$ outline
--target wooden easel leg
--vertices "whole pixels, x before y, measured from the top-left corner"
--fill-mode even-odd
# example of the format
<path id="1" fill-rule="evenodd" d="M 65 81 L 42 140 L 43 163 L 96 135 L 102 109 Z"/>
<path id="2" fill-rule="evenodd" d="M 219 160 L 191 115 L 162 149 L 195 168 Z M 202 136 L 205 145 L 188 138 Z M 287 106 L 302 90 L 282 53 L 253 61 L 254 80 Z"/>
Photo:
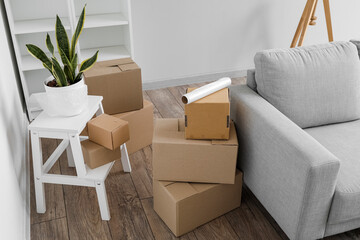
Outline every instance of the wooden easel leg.
<path id="1" fill-rule="evenodd" d="M 333 40 L 333 35 L 331 19 L 330 11 L 330 7 L 329 0 L 323 0 L 325 14 L 327 29 L 329 42 L 332 42 Z"/>
<path id="2" fill-rule="evenodd" d="M 309 5 L 309 0 L 308 0 L 305 6 L 301 17 L 297 28 L 295 33 L 290 47 L 292 48 L 296 46 L 297 43 L 302 30 L 303 29 L 305 16 Z"/>
<path id="3" fill-rule="evenodd" d="M 304 20 L 304 25 L 303 29 L 301 33 L 300 39 L 298 45 L 298 46 L 302 46 L 306 32 L 310 22 L 312 14 L 313 13 L 316 1 L 317 0 L 308 0 L 309 2 L 309 7 L 306 13 Z"/>

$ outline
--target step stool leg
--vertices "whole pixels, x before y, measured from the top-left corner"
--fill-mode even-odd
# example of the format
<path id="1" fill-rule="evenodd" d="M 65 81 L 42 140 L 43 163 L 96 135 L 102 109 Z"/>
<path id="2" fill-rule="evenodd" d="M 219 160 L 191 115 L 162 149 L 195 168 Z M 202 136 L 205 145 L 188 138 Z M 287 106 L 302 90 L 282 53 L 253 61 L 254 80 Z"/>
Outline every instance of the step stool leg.
<path id="1" fill-rule="evenodd" d="M 46 209 L 45 193 L 44 188 L 44 184 L 41 179 L 42 173 L 42 168 L 43 162 L 42 153 L 41 140 L 39 137 L 37 132 L 31 132 L 31 138 L 32 152 L 33 160 L 34 180 L 35 192 L 36 202 L 37 212 L 40 213 L 45 213 Z"/>
<path id="2" fill-rule="evenodd" d="M 68 166 L 71 167 L 75 167 L 75 164 L 72 152 L 71 146 L 70 142 L 68 146 L 66 149 L 67 156 L 68 162 Z"/>
<path id="3" fill-rule="evenodd" d="M 69 135 L 70 142 L 72 153 L 74 160 L 75 165 L 78 177 L 85 177 L 86 175 L 86 169 L 83 157 L 83 155 L 80 140 L 80 138 L 78 134 L 74 134 L 76 135 Z"/>
<path id="4" fill-rule="evenodd" d="M 130 172 L 132 171 L 127 150 L 126 144 L 125 143 L 120 146 L 121 154 L 121 160 L 124 172 Z"/>
<path id="5" fill-rule="evenodd" d="M 98 199 L 99 206 L 102 220 L 106 220 L 106 221 L 110 220 L 110 215 L 107 196 L 105 185 L 105 183 L 103 182 L 96 182 L 96 191 Z"/>

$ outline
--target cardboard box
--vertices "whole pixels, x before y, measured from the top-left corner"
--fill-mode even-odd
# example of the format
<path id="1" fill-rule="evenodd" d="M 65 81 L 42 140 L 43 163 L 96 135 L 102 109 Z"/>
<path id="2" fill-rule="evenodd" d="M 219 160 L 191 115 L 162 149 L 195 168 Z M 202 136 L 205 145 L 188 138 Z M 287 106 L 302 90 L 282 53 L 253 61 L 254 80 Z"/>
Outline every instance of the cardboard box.
<path id="1" fill-rule="evenodd" d="M 129 132 L 129 127 L 127 121 L 105 114 L 99 116 L 90 120 L 87 125 L 88 129 L 89 139 L 94 142 L 99 144 L 109 149 L 109 150 L 113 150 L 120 147 L 124 143 L 128 141 L 130 137 Z"/>
<path id="2" fill-rule="evenodd" d="M 233 184 L 235 180 L 235 176 L 238 148 L 238 143 L 235 128 L 233 123 L 231 123 L 229 140 L 187 140 L 184 136 L 184 119 L 156 119 L 152 148 L 153 150 L 153 176 L 155 180 L 176 181 L 193 182 L 222 183 Z"/>
<path id="3" fill-rule="evenodd" d="M 153 185 L 154 209 L 171 230 L 175 236 L 179 236 L 191 231 L 197 227 L 210 221 L 240 206 L 241 202 L 242 182 L 242 173 L 237 171 L 235 184 L 203 184 L 174 182 L 158 181 L 154 180 Z"/>
<path id="4" fill-rule="evenodd" d="M 144 100 L 144 108 L 140 110 L 119 114 L 113 115 L 114 117 L 122 119 L 128 122 L 130 131 L 130 140 L 126 144 L 129 155 L 151 144 L 153 136 L 153 105 L 151 102 Z"/>
<path id="5" fill-rule="evenodd" d="M 88 91 L 89 95 L 100 95 L 104 97 L 102 102 L 105 114 L 115 114 L 130 111 L 141 109 L 143 106 L 142 85 L 141 76 L 141 70 L 137 64 L 130 58 L 126 58 L 124 59 L 118 59 L 100 62 L 95 63 L 92 68 L 84 73 L 85 82 L 88 87 Z"/>
<path id="6" fill-rule="evenodd" d="M 229 139 L 230 115 L 230 104 L 229 100 L 228 87 L 212 94 L 208 96 L 198 100 L 192 103 L 185 105 L 185 137 L 188 139 Z M 190 88 L 186 91 L 190 92 L 197 88 Z"/>
<path id="7" fill-rule="evenodd" d="M 81 142 L 82 150 L 85 163 L 87 164 L 89 168 L 93 169 L 101 166 L 116 160 L 120 160 L 121 159 L 121 155 L 120 148 L 116 148 L 115 150 L 111 150 L 107 149 L 104 147 L 89 140 L 86 140 Z"/>

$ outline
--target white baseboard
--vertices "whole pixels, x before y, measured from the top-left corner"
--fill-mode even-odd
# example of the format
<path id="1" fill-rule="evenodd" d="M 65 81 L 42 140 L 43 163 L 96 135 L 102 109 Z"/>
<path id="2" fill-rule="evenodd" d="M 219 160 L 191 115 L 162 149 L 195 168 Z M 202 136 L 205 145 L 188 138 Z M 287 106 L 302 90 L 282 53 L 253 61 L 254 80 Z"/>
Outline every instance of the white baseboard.
<path id="1" fill-rule="evenodd" d="M 156 81 L 146 82 L 143 83 L 143 90 L 148 90 L 164 88 L 189 84 L 198 83 L 217 80 L 220 78 L 225 77 L 235 78 L 238 77 L 242 77 L 246 76 L 247 72 L 247 70 L 231 70 L 233 71 L 229 71 L 214 73 L 205 74 L 201 75 L 191 76 L 179 78 L 163 80 Z"/>
<path id="2" fill-rule="evenodd" d="M 29 133 L 28 128 L 29 122 L 26 113 L 24 113 L 24 117 L 25 141 L 25 147 L 24 145 L 25 151 L 25 158 L 26 162 L 25 167 L 25 175 L 24 179 L 26 188 L 25 190 L 26 194 L 26 200 L 24 206 L 25 220 L 24 225 L 25 223 L 25 234 L 24 239 L 29 240 L 31 239 L 31 218 L 30 213 L 31 215 L 30 194 L 30 180 L 31 182 L 30 175 L 30 148 Z"/>

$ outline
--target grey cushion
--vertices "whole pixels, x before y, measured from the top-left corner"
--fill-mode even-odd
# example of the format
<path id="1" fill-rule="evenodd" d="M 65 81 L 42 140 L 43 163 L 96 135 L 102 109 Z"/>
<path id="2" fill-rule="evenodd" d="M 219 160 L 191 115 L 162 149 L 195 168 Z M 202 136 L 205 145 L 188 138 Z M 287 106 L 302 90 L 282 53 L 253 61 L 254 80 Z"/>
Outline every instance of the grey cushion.
<path id="1" fill-rule="evenodd" d="M 276 49 L 263 51 L 256 54 L 255 59 L 255 63 L 256 71 L 255 76 L 258 93 L 298 125 L 303 128 L 333 123 L 348 121 L 360 118 L 360 62 L 357 50 L 355 45 L 349 42 L 337 42 L 313 46 L 288 49 Z"/>
<path id="2" fill-rule="evenodd" d="M 319 127 L 306 129 L 306 131 L 337 157 L 340 161 L 340 169 L 333 200 L 328 221 L 328 224 L 335 224 L 360 218 L 360 120 L 350 122 Z M 355 227 L 360 227 L 360 222 L 359 224 Z"/>
<path id="3" fill-rule="evenodd" d="M 246 82 L 249 87 L 254 91 L 258 91 L 256 89 L 257 87 L 255 79 L 255 69 L 250 69 L 248 70 L 247 71 L 247 77 Z"/>

